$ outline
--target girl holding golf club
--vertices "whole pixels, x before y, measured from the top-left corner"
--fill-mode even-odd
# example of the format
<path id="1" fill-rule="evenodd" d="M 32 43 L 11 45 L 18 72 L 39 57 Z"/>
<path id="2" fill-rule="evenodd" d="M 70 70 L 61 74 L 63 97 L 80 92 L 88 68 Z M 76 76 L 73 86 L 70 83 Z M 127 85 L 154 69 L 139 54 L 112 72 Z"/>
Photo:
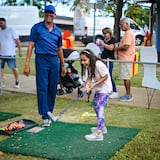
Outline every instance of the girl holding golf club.
<path id="1" fill-rule="evenodd" d="M 86 75 L 86 70 L 88 76 L 86 81 L 85 92 L 87 92 L 87 93 L 93 89 L 95 89 L 94 97 L 93 102 L 93 107 L 96 113 L 97 119 L 97 127 L 92 127 L 91 130 L 91 134 L 87 135 L 85 135 L 85 139 L 89 141 L 102 141 L 103 139 L 103 134 L 106 134 L 107 132 L 107 128 L 105 127 L 104 118 L 105 120 L 104 113 L 104 108 L 108 100 L 109 95 L 112 90 L 112 85 L 110 76 L 109 71 L 107 67 L 91 50 L 87 49 L 80 53 L 80 59 L 82 68 L 82 76 Z"/>

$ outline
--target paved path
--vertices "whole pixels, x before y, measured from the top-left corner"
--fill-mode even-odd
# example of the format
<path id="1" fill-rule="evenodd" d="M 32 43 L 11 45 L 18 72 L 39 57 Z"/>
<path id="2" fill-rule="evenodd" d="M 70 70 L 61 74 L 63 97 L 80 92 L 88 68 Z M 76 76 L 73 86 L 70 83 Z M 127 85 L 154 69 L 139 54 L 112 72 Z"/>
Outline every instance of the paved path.
<path id="1" fill-rule="evenodd" d="M 18 89 L 14 88 L 14 79 L 13 75 L 7 73 L 5 81 L 5 86 L 2 91 L 2 94 L 6 92 L 3 91 L 9 91 L 27 93 L 36 94 L 35 79 L 35 77 L 33 76 L 25 77 L 27 76 L 21 75 L 20 76 L 20 88 Z M 121 102 L 117 99 L 109 99 L 109 105 L 111 106 L 117 104 L 121 104 L 130 106 L 134 106 L 146 108 L 148 107 L 147 98 L 147 93 L 145 88 L 142 88 L 132 87 L 132 93 L 134 97 L 134 100 L 131 102 Z M 152 98 L 151 108 L 156 108 L 160 109 L 160 90 L 157 90 L 154 95 L 153 100 Z M 77 96 L 77 89 L 74 89 L 73 93 L 69 94 L 65 94 L 60 97 L 75 99 Z M 123 95 L 125 92 L 124 86 L 117 86 L 119 94 L 119 95 Z M 88 100 L 87 99 L 86 95 L 83 99 L 84 99 Z M 92 99 L 92 94 L 91 97 Z"/>

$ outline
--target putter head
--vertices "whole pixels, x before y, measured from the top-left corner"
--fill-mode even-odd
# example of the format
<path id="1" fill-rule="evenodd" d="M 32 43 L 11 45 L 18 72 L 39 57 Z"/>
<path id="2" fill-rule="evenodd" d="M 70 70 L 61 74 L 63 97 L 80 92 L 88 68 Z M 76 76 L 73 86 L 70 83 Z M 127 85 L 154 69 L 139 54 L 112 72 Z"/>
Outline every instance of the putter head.
<path id="1" fill-rule="evenodd" d="M 59 116 L 54 116 L 54 121 L 58 121 L 59 120 Z"/>
<path id="2" fill-rule="evenodd" d="M 84 96 L 84 92 L 83 91 L 79 89 L 78 91 L 78 95 L 79 97 L 83 97 Z"/>

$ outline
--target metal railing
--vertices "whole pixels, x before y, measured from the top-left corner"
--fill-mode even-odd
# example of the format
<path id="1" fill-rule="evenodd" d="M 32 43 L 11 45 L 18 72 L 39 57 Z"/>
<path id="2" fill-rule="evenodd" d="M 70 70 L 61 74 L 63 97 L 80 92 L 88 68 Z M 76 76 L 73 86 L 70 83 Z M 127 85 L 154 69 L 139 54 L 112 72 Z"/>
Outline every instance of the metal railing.
<path id="1" fill-rule="evenodd" d="M 140 73 L 136 76 L 141 76 L 142 79 L 143 77 L 143 64 L 151 64 L 151 65 L 155 64 L 157 67 L 157 77 L 160 82 L 160 64 L 159 62 L 155 63 L 148 62 L 132 61 L 128 61 L 116 60 L 106 59 L 108 60 L 104 60 L 108 65 L 110 61 L 111 61 L 115 62 L 115 66 L 119 63 L 126 63 L 139 64 L 138 69 L 138 73 Z M 19 74 L 23 74 L 24 65 L 25 59 L 25 57 L 20 57 L 22 58 L 16 57 L 17 65 L 19 69 Z M 31 74 L 35 75 L 35 69 L 34 62 L 35 58 L 33 56 L 31 59 Z M 113 76 L 117 81 L 118 73 L 118 67 L 114 67 L 113 72 Z M 1 74 L 0 74 L 0 94 L 2 94 L 2 79 Z M 1 59 L 6 58 L 6 57 L 1 56 L 0 57 L 0 62 L 1 64 Z M 80 62 L 78 68 L 79 69 L 77 69 L 80 74 Z M 7 57 L 8 58 L 12 59 L 15 57 Z M 78 59 L 76 59 L 75 62 L 77 61 L 81 61 Z M 8 73 L 12 73 L 9 71 L 5 72 Z M 76 68 L 76 67 L 73 62 L 74 67 Z M 1 69 L 0 67 L 0 73 L 1 73 Z"/>

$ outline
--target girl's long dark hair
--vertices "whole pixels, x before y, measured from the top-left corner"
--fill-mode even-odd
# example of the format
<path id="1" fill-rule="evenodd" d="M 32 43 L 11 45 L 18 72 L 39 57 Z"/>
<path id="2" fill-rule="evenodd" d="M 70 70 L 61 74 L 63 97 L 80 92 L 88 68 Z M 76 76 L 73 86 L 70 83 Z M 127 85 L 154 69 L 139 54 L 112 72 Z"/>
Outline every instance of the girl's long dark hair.
<path id="1" fill-rule="evenodd" d="M 93 52 L 91 50 L 87 49 L 86 49 L 82 51 L 81 51 L 80 55 L 84 55 L 89 58 L 90 62 L 90 72 L 88 69 L 88 75 L 90 78 L 94 78 L 95 76 L 95 65 L 97 60 L 100 60 L 101 62 L 101 59 L 95 56 Z M 81 72 L 82 76 L 85 75 L 86 68 L 81 64 Z"/>

